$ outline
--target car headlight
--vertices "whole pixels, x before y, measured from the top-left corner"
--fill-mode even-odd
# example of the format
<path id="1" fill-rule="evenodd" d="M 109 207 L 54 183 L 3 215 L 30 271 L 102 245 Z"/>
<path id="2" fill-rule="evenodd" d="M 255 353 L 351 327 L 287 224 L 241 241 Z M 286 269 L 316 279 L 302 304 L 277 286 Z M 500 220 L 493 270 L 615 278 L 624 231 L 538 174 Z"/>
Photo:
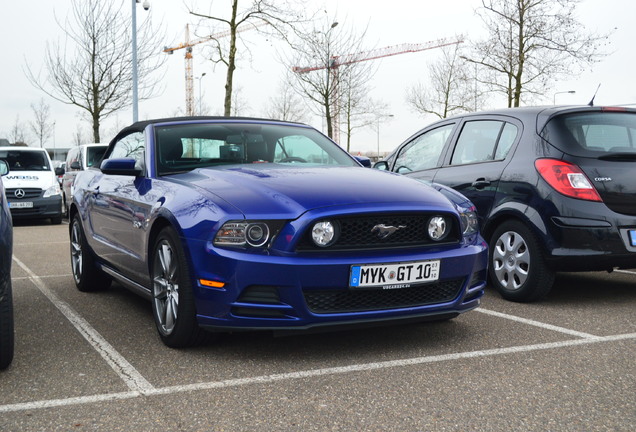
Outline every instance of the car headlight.
<path id="1" fill-rule="evenodd" d="M 61 191 L 58 183 L 56 182 L 53 186 L 49 187 L 44 193 L 43 196 L 44 198 L 53 196 L 57 195 L 61 195 Z"/>
<path id="2" fill-rule="evenodd" d="M 327 247 L 331 245 L 336 241 L 339 236 L 339 228 L 337 224 L 333 222 L 329 221 L 320 221 L 315 223 L 311 229 L 311 236 L 313 241 L 317 246 L 322 247 Z"/>
<path id="3" fill-rule="evenodd" d="M 443 240 L 447 236 L 450 231 L 451 224 L 447 222 L 446 217 L 438 215 L 429 218 L 427 226 L 427 231 L 430 238 L 434 241 L 439 241 Z"/>
<path id="4" fill-rule="evenodd" d="M 464 236 L 475 234 L 479 231 L 479 226 L 477 214 L 474 207 L 470 210 L 466 210 L 460 212 L 460 216 L 462 228 L 462 232 Z"/>
<path id="5" fill-rule="evenodd" d="M 257 247 L 261 247 L 267 244 L 271 239 L 273 230 L 267 222 L 259 221 L 231 221 L 224 224 L 218 231 L 214 239 L 214 244 L 221 246 L 233 246 L 242 247 L 246 246 Z"/>

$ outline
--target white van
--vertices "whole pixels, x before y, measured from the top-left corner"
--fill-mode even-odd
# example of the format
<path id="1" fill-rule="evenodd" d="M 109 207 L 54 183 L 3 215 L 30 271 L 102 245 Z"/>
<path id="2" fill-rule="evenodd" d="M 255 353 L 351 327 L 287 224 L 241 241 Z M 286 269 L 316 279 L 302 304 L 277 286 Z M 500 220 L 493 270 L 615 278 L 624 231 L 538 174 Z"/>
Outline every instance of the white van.
<path id="1" fill-rule="evenodd" d="M 9 174 L 2 177 L 5 193 L 13 220 L 28 219 L 41 219 L 50 218 L 53 224 L 60 224 L 63 216 L 62 194 L 55 170 L 54 170 L 48 153 L 42 148 L 12 146 L 10 147 L 0 147 L 0 160 L 6 161 L 9 166 Z"/>
<path id="2" fill-rule="evenodd" d="M 69 150 L 65 164 L 65 172 L 62 179 L 62 186 L 63 198 L 65 206 L 65 212 L 67 211 L 72 200 L 73 188 L 73 183 L 78 172 L 85 170 L 93 166 L 98 166 L 108 146 L 107 144 L 92 143 L 94 144 L 85 144 L 73 147 Z"/>

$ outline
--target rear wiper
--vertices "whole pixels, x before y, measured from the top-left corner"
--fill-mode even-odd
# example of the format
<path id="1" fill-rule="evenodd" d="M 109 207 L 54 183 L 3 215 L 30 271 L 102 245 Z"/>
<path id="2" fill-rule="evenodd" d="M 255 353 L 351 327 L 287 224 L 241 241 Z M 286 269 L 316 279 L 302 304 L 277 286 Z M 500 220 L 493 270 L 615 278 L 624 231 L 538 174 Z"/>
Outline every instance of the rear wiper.
<path id="1" fill-rule="evenodd" d="M 636 161 L 636 152 L 632 153 L 633 152 L 623 152 L 621 153 L 611 153 L 605 154 L 602 156 L 598 157 L 599 160 L 616 161 Z"/>

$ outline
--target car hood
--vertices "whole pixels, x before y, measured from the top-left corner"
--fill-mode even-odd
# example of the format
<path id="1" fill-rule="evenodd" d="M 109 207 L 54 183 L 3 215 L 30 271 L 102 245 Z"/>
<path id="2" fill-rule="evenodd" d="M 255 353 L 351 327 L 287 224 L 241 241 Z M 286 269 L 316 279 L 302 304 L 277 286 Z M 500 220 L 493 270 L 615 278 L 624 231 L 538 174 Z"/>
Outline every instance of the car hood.
<path id="1" fill-rule="evenodd" d="M 425 184 L 397 175 L 367 168 L 347 167 L 299 167 L 268 164 L 250 166 L 234 166 L 201 169 L 173 177 L 215 195 L 231 204 L 248 217 L 297 217 L 307 211 L 325 207 L 355 205 L 362 206 L 380 204 L 386 209 L 399 207 L 404 208 L 406 203 L 415 207 L 425 206 L 450 211 L 455 207 L 441 194 Z"/>

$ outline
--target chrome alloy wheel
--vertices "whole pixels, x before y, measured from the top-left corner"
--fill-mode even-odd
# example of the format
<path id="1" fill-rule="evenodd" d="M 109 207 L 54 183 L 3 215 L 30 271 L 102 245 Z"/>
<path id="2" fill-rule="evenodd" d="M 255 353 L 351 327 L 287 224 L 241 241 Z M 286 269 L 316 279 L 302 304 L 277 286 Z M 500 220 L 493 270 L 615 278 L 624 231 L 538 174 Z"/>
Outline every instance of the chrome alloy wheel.
<path id="1" fill-rule="evenodd" d="M 177 258 L 171 245 L 168 241 L 164 239 L 157 244 L 153 266 L 153 300 L 160 331 L 165 335 L 171 334 L 177 321 L 179 300 L 179 275 L 177 263 Z"/>
<path id="2" fill-rule="evenodd" d="M 71 231 L 71 238 L 70 242 L 71 252 L 71 259 L 72 271 L 74 279 L 76 283 L 80 283 L 82 277 L 83 261 L 82 238 L 81 228 L 79 224 L 75 218 L 73 224 Z"/>
<path id="3" fill-rule="evenodd" d="M 495 275 L 501 286 L 510 290 L 516 290 L 522 287 L 528 278 L 531 262 L 530 252 L 524 238 L 518 233 L 511 231 L 506 231 L 496 241 L 493 249 L 492 260 L 492 264 Z"/>

